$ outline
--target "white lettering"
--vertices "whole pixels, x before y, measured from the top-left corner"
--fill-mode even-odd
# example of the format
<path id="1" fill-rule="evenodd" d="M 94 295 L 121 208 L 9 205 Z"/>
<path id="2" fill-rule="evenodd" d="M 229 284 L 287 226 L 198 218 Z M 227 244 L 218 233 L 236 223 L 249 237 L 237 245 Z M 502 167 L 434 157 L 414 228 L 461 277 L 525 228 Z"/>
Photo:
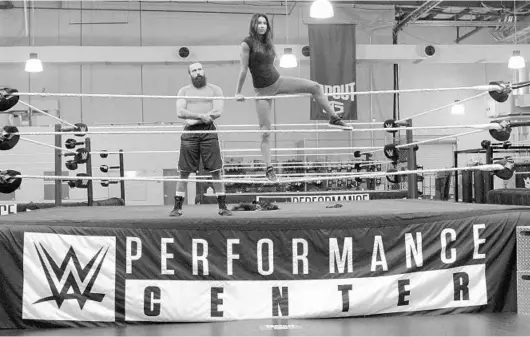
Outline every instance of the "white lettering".
<path id="1" fill-rule="evenodd" d="M 485 224 L 479 224 L 477 225 L 473 225 L 473 232 L 474 248 L 473 259 L 483 259 L 486 257 L 484 253 L 479 253 L 479 251 L 480 245 L 485 243 L 486 241 L 485 239 L 479 238 L 480 234 L 479 231 L 485 229 Z"/>
<path id="2" fill-rule="evenodd" d="M 374 242 L 372 258 L 371 271 L 375 273 L 377 266 L 381 266 L 383 270 L 383 271 L 387 271 L 388 267 L 384 250 L 383 242 L 382 241 L 382 237 L 378 235 L 374 237 Z M 379 252 L 381 259 L 377 261 L 377 257 L 378 253 Z"/>
<path id="3" fill-rule="evenodd" d="M 423 265 L 422 244 L 422 237 L 420 232 L 416 232 L 416 245 L 414 241 L 412 234 L 408 233 L 405 234 L 406 261 L 407 268 L 412 268 L 412 261 L 411 256 L 413 256 L 415 263 L 417 267 L 421 267 Z"/>
<path id="4" fill-rule="evenodd" d="M 233 245 L 235 244 L 239 244 L 241 240 L 237 239 L 228 239 L 227 242 L 227 275 L 233 275 L 233 260 L 235 259 L 239 259 L 239 254 L 233 254 Z"/>
<path id="5" fill-rule="evenodd" d="M 206 240 L 202 239 L 192 239 L 192 271 L 193 275 L 198 275 L 198 262 L 201 261 L 203 269 L 203 275 L 209 275 L 209 268 L 207 259 L 208 253 L 208 244 Z M 203 247 L 203 254 L 199 255 L 197 253 L 199 244 Z"/>
<path id="6" fill-rule="evenodd" d="M 353 271 L 353 260 L 352 241 L 352 237 L 344 237 L 344 244 L 342 254 L 341 256 L 340 252 L 340 248 L 338 242 L 336 238 L 329 238 L 329 267 L 330 273 L 335 273 L 335 265 L 337 265 L 338 273 L 343 273 L 347 262 L 347 272 L 350 273 Z"/>
<path id="7" fill-rule="evenodd" d="M 441 260 L 443 263 L 450 264 L 455 262 L 456 260 L 456 251 L 455 247 L 450 249 L 451 256 L 447 258 L 447 234 L 449 234 L 451 238 L 450 237 L 450 241 L 455 241 L 456 239 L 456 231 L 450 228 L 446 228 L 442 230 L 440 239 L 441 241 Z"/>
<path id="8" fill-rule="evenodd" d="M 303 269 L 302 274 L 308 274 L 308 261 L 307 257 L 308 253 L 308 242 L 304 239 L 298 238 L 292 239 L 293 262 L 292 270 L 294 275 L 296 275 L 300 272 L 298 271 L 299 265 L 299 261 L 302 261 Z M 300 255 L 298 252 L 298 245 L 302 243 L 302 252 Z"/>
<path id="9" fill-rule="evenodd" d="M 126 274 L 131 274 L 132 272 L 132 261 L 139 260 L 142 254 L 142 244 L 141 240 L 137 237 L 126 237 Z M 136 245 L 136 252 L 133 256 L 132 254 L 132 245 L 133 241 Z"/>
<path id="10" fill-rule="evenodd" d="M 164 275 L 174 275 L 174 270 L 170 269 L 167 269 L 167 259 L 173 258 L 173 254 L 171 253 L 167 253 L 167 244 L 169 243 L 173 243 L 175 239 L 171 238 L 162 238 L 161 241 L 161 274 Z"/>
<path id="11" fill-rule="evenodd" d="M 262 275 L 270 275 L 272 274 L 274 270 L 273 257 L 273 244 L 272 240 L 268 239 L 260 239 L 257 244 L 257 254 L 258 272 Z M 268 270 L 264 270 L 263 267 L 263 252 L 262 254 L 263 246 L 265 244 L 267 245 L 268 265 Z"/>

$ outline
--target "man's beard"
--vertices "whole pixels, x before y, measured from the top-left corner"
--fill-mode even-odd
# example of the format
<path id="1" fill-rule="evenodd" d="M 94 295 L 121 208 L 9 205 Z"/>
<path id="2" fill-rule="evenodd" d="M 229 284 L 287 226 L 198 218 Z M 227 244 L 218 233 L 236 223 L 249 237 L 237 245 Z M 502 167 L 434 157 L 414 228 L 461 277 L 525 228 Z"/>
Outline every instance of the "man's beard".
<path id="1" fill-rule="evenodd" d="M 191 79 L 193 85 L 197 88 L 201 88 L 205 86 L 207 82 L 205 76 L 197 75 L 196 77 Z"/>

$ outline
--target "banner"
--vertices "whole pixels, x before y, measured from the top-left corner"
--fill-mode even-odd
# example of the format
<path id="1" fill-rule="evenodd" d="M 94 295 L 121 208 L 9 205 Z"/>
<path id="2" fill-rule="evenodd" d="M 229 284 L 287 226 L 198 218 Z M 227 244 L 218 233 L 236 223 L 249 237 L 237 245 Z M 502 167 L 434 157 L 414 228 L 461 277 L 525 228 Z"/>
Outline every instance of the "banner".
<path id="1" fill-rule="evenodd" d="M 357 201 L 370 200 L 370 195 L 367 193 L 338 194 L 335 195 L 331 194 L 325 194 L 304 195 L 303 193 L 299 193 L 299 195 L 290 195 L 286 196 L 278 195 L 256 195 L 256 201 L 264 200 L 268 201 L 281 202 L 310 203 L 317 202 L 324 202 L 347 201 Z"/>
<path id="2" fill-rule="evenodd" d="M 355 25 L 347 24 L 309 24 L 308 26 L 310 53 L 310 76 L 311 80 L 318 82 L 325 93 L 335 93 L 352 92 L 356 91 L 356 32 Z M 336 113 L 345 120 L 357 120 L 357 103 L 355 95 L 336 94 L 328 97 L 328 98 Z M 313 99 L 311 105 L 310 120 L 328 120 L 329 118 Z"/>
<path id="3" fill-rule="evenodd" d="M 415 220 L 405 225 L 390 217 L 382 217 L 374 221 L 352 220 L 336 226 L 319 218 L 308 218 L 306 226 L 239 226 L 212 227 L 211 222 L 200 225 L 183 223 L 172 229 L 168 225 L 128 227 L 11 226 L 0 231 L 0 248 L 4 253 L 0 262 L 2 294 L 0 304 L 0 328 L 94 326 L 140 322 L 186 322 L 275 318 L 279 317 L 306 318 L 361 316 L 391 313 L 409 315 L 435 310 L 439 313 L 466 313 L 504 310 L 516 301 L 510 290 L 514 283 L 515 247 L 515 229 L 521 213 L 508 213 L 462 218 Z"/>

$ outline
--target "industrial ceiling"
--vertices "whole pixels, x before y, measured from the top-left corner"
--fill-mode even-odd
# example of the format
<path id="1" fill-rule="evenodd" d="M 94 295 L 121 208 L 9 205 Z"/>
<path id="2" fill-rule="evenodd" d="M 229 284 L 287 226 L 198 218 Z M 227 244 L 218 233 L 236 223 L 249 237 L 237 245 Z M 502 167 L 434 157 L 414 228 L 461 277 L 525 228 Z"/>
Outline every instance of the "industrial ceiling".
<path id="1" fill-rule="evenodd" d="M 334 4 L 361 8 L 379 6 L 386 8 L 393 8 L 395 15 L 394 31 L 396 34 L 407 25 L 439 26 L 452 27 L 468 27 L 473 28 L 458 36 L 455 42 L 459 43 L 481 30 L 488 29 L 495 40 L 500 43 L 526 43 L 530 35 L 530 1 L 449 1 L 437 0 L 415 1 L 344 1 L 334 0 Z M 196 0 L 192 1 L 163 1 L 159 0 L 133 1 L 124 0 L 120 1 L 28 1 L 0 1 L 0 10 L 11 10 L 21 8 L 25 6 L 34 6 L 38 9 L 46 8 L 68 10 L 81 8 L 85 10 L 127 10 L 131 11 L 148 10 L 179 12 L 191 12 L 245 14 L 256 12 L 256 6 L 269 13 L 279 15 L 285 15 L 286 1 L 227 1 L 223 0 L 211 1 Z M 290 0 L 287 4 L 288 16 L 296 6 L 307 6 L 311 4 L 311 0 L 300 1 Z"/>

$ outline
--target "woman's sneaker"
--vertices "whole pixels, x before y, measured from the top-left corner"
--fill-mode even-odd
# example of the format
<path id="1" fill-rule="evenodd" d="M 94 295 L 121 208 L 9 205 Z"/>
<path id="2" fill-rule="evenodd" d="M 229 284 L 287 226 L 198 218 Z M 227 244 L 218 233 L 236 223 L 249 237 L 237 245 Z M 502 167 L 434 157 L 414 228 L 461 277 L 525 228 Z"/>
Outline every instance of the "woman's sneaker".
<path id="1" fill-rule="evenodd" d="M 348 125 L 339 117 L 335 116 L 331 116 L 330 120 L 329 121 L 329 126 L 334 128 L 338 128 L 346 130 L 353 130 L 353 127 L 349 125 Z"/>

